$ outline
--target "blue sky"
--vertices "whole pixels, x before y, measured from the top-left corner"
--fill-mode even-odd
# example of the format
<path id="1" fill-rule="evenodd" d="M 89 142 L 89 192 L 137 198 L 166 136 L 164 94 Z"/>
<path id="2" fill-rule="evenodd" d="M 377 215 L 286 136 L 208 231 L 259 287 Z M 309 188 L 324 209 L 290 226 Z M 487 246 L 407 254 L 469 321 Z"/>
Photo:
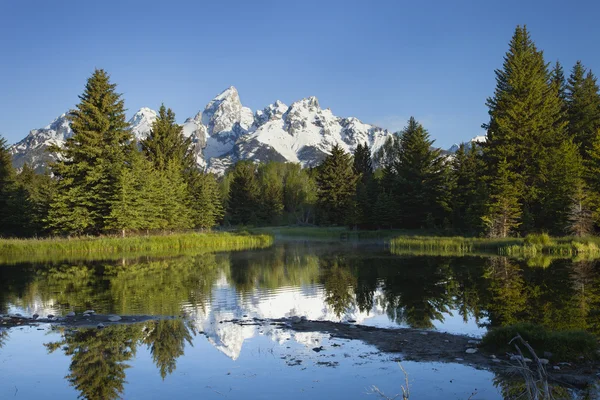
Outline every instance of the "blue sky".
<path id="1" fill-rule="evenodd" d="M 157 108 L 163 102 L 174 110 L 180 122 L 204 108 L 207 102 L 231 84 L 237 87 L 243 104 L 256 111 L 279 98 L 287 104 L 314 94 L 323 108 L 328 107 L 338 116 L 353 116 L 393 130 L 401 129 L 411 114 L 421 121 L 442 148 L 482 133 L 480 125 L 487 120 L 486 98 L 494 92 L 494 69 L 499 67 L 516 24 L 527 24 L 537 45 L 544 50 L 547 61 L 560 60 L 568 71 L 578 58 L 593 71 L 600 70 L 599 2 L 507 1 L 326 1 L 149 1 L 54 1 L 0 0 L 0 132 L 11 144 L 21 139 L 32 129 L 44 126 L 75 105 L 87 79 L 95 68 L 105 68 L 124 96 L 129 117 L 142 106 Z"/>

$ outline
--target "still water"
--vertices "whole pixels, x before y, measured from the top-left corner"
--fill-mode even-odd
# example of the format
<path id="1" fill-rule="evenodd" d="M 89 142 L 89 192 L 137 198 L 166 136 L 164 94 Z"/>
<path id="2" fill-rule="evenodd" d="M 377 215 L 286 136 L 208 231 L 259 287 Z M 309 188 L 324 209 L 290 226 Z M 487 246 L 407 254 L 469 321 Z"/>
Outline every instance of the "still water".
<path id="1" fill-rule="evenodd" d="M 406 256 L 392 255 L 384 246 L 297 242 L 277 244 L 268 249 L 164 257 L 90 261 L 64 261 L 0 266 L 0 313 L 59 315 L 91 309 L 102 314 L 179 316 L 183 318 L 96 329 L 52 329 L 48 326 L 16 328 L 0 331 L 0 398 L 86 398 L 90 399 L 179 398 L 378 398 L 372 391 L 373 384 L 390 397 L 400 393 L 405 378 L 397 363 L 400 355 L 380 353 L 376 348 L 357 341 L 338 339 L 319 332 L 295 332 L 270 325 L 243 325 L 225 322 L 234 319 L 267 319 L 297 316 L 311 319 L 389 327 L 404 327 L 480 336 L 490 327 L 530 320 L 555 329 L 578 328 L 600 334 L 600 269 L 596 262 L 540 259 L 521 261 L 503 258 Z M 501 399 L 506 385 L 491 373 L 459 364 L 401 361 L 408 375 L 411 398 Z"/>

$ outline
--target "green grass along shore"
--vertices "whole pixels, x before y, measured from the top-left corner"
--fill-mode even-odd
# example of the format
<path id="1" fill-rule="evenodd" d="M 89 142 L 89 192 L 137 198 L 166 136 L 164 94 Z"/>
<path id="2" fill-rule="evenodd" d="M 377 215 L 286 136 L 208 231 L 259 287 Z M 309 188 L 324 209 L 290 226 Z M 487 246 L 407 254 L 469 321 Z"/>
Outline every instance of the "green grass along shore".
<path id="1" fill-rule="evenodd" d="M 270 246 L 273 242 L 273 236 L 265 234 L 232 233 L 224 232 L 212 232 L 210 233 L 190 233 L 163 235 L 135 236 L 123 238 L 119 237 L 88 237 L 66 238 L 24 239 L 0 239 L 0 257 L 5 257 L 26 255 L 31 256 L 40 256 L 67 255 L 74 256 L 81 255 L 144 252 L 179 251 L 193 249 L 209 249 L 213 251 L 225 251 L 264 247 Z"/>
<path id="2" fill-rule="evenodd" d="M 427 236 L 399 236 L 391 239 L 389 243 L 392 252 L 398 254 L 414 253 L 448 255 L 459 255 L 476 254 L 499 255 L 513 257 L 534 257 L 542 255 L 548 255 L 560 257 L 573 257 L 577 256 L 600 257 L 600 237 L 587 237 L 583 238 L 565 237 L 551 237 L 546 234 L 531 234 L 523 238 L 505 238 L 501 239 Z"/>

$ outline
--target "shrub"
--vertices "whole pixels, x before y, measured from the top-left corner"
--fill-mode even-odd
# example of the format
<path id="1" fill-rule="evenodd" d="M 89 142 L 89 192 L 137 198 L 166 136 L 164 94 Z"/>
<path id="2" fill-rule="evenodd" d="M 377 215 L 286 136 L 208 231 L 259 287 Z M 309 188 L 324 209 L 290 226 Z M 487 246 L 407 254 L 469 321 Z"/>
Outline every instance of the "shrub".
<path id="1" fill-rule="evenodd" d="M 525 237 L 524 241 L 525 245 L 534 246 L 542 248 L 551 244 L 552 242 L 551 238 L 550 237 L 547 233 L 543 233 L 539 234 L 529 234 Z"/>

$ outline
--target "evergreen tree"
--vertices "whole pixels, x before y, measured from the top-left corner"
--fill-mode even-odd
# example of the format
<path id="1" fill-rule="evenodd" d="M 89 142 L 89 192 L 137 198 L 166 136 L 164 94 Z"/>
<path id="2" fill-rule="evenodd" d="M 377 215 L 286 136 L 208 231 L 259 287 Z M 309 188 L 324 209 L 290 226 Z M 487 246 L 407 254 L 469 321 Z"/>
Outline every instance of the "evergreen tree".
<path id="1" fill-rule="evenodd" d="M 570 139 L 559 144 L 559 148 L 551 148 L 546 152 L 544 161 L 545 167 L 543 184 L 540 188 L 539 210 L 536 211 L 538 221 L 536 229 L 559 235 L 570 232 L 569 214 L 571 210 L 576 189 L 581 183 L 583 168 L 581 158 L 577 146 Z"/>
<path id="2" fill-rule="evenodd" d="M 256 165 L 249 161 L 238 161 L 231 172 L 232 178 L 230 185 L 228 207 L 231 223 L 236 224 L 255 224 L 259 222 L 258 217 L 260 189 L 256 177 L 257 170 Z"/>
<path id="3" fill-rule="evenodd" d="M 64 148 L 53 147 L 52 151 L 57 152 L 61 159 L 51 166 L 52 171 L 58 180 L 58 188 L 52 203 L 49 215 L 49 226 L 57 232 L 82 234 L 87 233 L 98 233 L 105 229 L 105 220 L 111 213 L 112 201 L 118 188 L 119 178 L 133 147 L 131 134 L 125 118 L 124 100 L 115 91 L 116 85 L 110 83 L 108 74 L 102 70 L 95 70 L 87 83 L 76 109 L 71 111 L 69 115 L 73 132 L 73 136 L 66 141 Z"/>
<path id="4" fill-rule="evenodd" d="M 218 181 L 213 174 L 203 173 L 198 173 L 189 188 L 192 200 L 191 205 L 193 226 L 197 228 L 206 229 L 210 229 L 218 224 L 222 219 L 224 215 L 224 211 L 222 203 L 220 190 Z"/>
<path id="5" fill-rule="evenodd" d="M 159 218 L 158 227 L 161 229 L 174 230 L 190 228 L 194 225 L 190 214 L 190 207 L 188 202 L 190 198 L 187 184 L 184 179 L 181 166 L 176 160 L 168 160 L 164 171 L 157 171 L 158 175 L 156 181 L 158 185 L 156 196 L 155 203 L 159 210 Z"/>
<path id="6" fill-rule="evenodd" d="M 594 225 L 593 216 L 592 212 L 589 206 L 589 197 L 582 179 L 577 184 L 573 194 L 567 216 L 568 220 L 566 229 L 569 234 L 580 237 L 586 236 L 592 233 Z"/>
<path id="7" fill-rule="evenodd" d="M 567 139 L 565 134 L 566 122 L 562 121 L 561 102 L 558 89 L 551 84 L 551 74 L 541 52 L 537 49 L 525 27 L 518 26 L 512 39 L 504 59 L 503 69 L 496 71 L 496 87 L 494 96 L 488 99 L 490 122 L 483 127 L 487 129 L 487 140 L 483 146 L 483 155 L 486 163 L 487 179 L 493 185 L 494 180 L 510 178 L 517 179 L 514 183 L 520 190 L 514 203 L 520 205 L 521 209 L 516 215 L 522 216 L 522 227 L 525 231 L 547 226 L 548 222 L 543 220 L 540 214 L 542 189 L 547 183 L 546 178 L 550 160 L 555 158 L 548 153 L 559 151 L 563 142 Z M 496 200 L 490 199 L 490 203 L 495 203 L 499 196 L 504 197 L 496 191 L 501 186 L 496 185 L 492 195 Z M 502 163 L 503 168 L 510 171 L 499 171 Z M 550 218 L 547 212 L 543 218 Z M 559 213 L 564 210 L 552 210 Z"/>
<path id="8" fill-rule="evenodd" d="M 0 235 L 11 235 L 14 228 L 10 222 L 14 210 L 11 209 L 12 201 L 16 189 L 15 174 L 12 164 L 12 157 L 8 149 L 5 139 L 0 136 Z"/>
<path id="9" fill-rule="evenodd" d="M 18 232 L 19 236 L 32 236 L 41 235 L 47 233 L 45 226 L 45 222 L 48 216 L 50 204 L 54 194 L 54 189 L 55 183 L 48 173 L 38 174 L 28 164 L 24 164 L 16 178 L 17 188 L 16 194 L 13 200 L 13 206 L 14 214 L 13 216 L 14 226 L 18 227 Z"/>
<path id="10" fill-rule="evenodd" d="M 600 133 L 595 139 L 587 153 L 587 156 L 584 161 L 585 168 L 584 171 L 584 177 L 585 187 L 589 194 L 587 201 L 589 207 L 592 213 L 593 218 L 596 224 L 600 225 Z"/>
<path id="11" fill-rule="evenodd" d="M 284 190 L 283 175 L 285 172 L 283 163 L 269 162 L 268 163 L 259 165 L 257 172 L 258 183 L 261 191 L 260 200 L 261 207 L 260 212 L 261 219 L 268 223 L 276 223 L 282 214 L 284 207 Z"/>
<path id="12" fill-rule="evenodd" d="M 581 155 L 585 158 L 594 141 L 600 126 L 600 95 L 596 77 L 589 70 L 586 74 L 586 69 L 579 60 L 575 65 L 568 80 L 567 92 L 568 118 L 569 123 L 568 130 L 570 135 L 579 147 Z"/>
<path id="13" fill-rule="evenodd" d="M 356 190 L 356 198 L 357 210 L 356 221 L 359 226 L 364 227 L 373 226 L 372 218 L 373 206 L 376 200 L 377 192 L 378 188 L 373 177 L 373 170 L 370 150 L 366 142 L 364 145 L 359 143 L 354 151 L 353 164 L 354 173 L 360 177 L 357 183 Z"/>
<path id="14" fill-rule="evenodd" d="M 162 103 L 157 118 L 153 123 L 149 135 L 141 143 L 141 147 L 145 155 L 153 164 L 155 168 L 160 171 L 164 171 L 167 167 L 168 162 L 171 161 L 182 166 L 183 171 L 195 170 L 196 166 L 192 151 L 192 143 L 191 138 L 184 137 L 182 127 L 176 123 L 175 114 L 170 107 L 168 110 Z"/>
<path id="15" fill-rule="evenodd" d="M 490 188 L 491 193 L 487 205 L 487 212 L 482 218 L 490 237 L 498 237 L 505 238 L 519 226 L 522 210 L 519 201 L 519 194 L 521 190 L 518 184 L 521 180 L 510 168 L 507 160 L 503 160 L 498 164 L 497 174 L 491 183 Z"/>
<path id="16" fill-rule="evenodd" d="M 128 230 L 136 230 L 156 228 L 155 217 L 153 214 L 157 212 L 154 202 L 155 199 L 151 191 L 155 189 L 149 185 L 155 184 L 155 176 L 156 172 L 150 168 L 149 162 L 145 160 L 139 152 L 134 150 L 132 154 L 132 159 L 131 164 L 122 169 L 112 201 L 111 211 L 106 220 L 106 229 L 120 231 L 123 237 Z"/>
<path id="17" fill-rule="evenodd" d="M 316 194 L 317 190 L 315 180 L 310 171 L 312 170 L 304 169 L 298 164 L 287 163 L 284 179 L 283 195 L 284 201 L 284 211 L 288 213 L 291 217 L 291 223 L 302 224 L 314 223 L 314 206 L 316 202 Z"/>
<path id="18" fill-rule="evenodd" d="M 480 156 L 480 148 L 477 144 L 473 142 L 469 144 L 461 144 L 454 157 L 452 164 L 452 169 L 455 184 L 452 193 L 452 208 L 453 212 L 452 223 L 455 230 L 462 232 L 474 234 L 480 232 L 483 228 L 481 222 L 481 217 L 484 212 L 484 203 L 486 199 L 486 191 L 482 176 L 484 168 L 483 160 Z"/>
<path id="19" fill-rule="evenodd" d="M 352 155 L 345 153 L 340 146 L 336 144 L 331 148 L 331 154 L 327 156 L 323 162 L 318 168 L 318 172 L 316 177 L 318 205 L 322 213 L 324 220 L 330 223 L 338 225 L 351 224 L 355 222 L 353 218 L 355 214 L 355 205 L 354 201 L 356 186 L 359 177 L 354 173 Z"/>
<path id="20" fill-rule="evenodd" d="M 429 225 L 441 226 L 448 215 L 450 208 L 450 181 L 449 170 L 444 158 L 441 154 L 441 150 L 432 148 L 433 140 L 429 140 L 429 134 L 412 116 L 400 136 L 401 149 L 398 158 L 394 163 L 395 177 L 395 196 L 401 215 L 401 223 L 404 228 L 420 228 Z"/>

